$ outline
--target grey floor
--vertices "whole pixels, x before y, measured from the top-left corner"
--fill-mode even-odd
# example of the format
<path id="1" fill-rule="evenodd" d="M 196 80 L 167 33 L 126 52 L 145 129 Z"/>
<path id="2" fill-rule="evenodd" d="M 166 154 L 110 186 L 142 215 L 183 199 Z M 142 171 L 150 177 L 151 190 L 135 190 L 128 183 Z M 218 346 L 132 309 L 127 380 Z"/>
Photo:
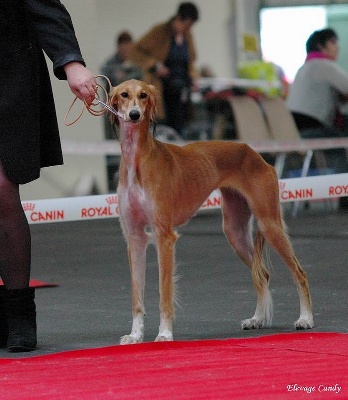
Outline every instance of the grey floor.
<path id="1" fill-rule="evenodd" d="M 38 333 L 39 347 L 37 351 L 25 354 L 10 354 L 5 350 L 0 350 L 0 358 L 43 355 L 68 350 L 117 345 L 121 336 L 131 331 L 131 311 L 130 278 L 125 244 L 117 219 L 32 225 L 33 255 L 32 278 L 52 283 L 59 283 L 58 287 L 36 289 L 38 316 Z M 179 307 L 177 307 L 174 334 L 175 340 L 251 337 L 278 333 L 293 332 L 293 322 L 298 318 L 299 310 L 297 291 L 288 270 L 275 253 L 270 252 L 272 273 L 271 288 L 274 299 L 275 312 L 273 327 L 255 331 L 241 331 L 240 320 L 253 316 L 256 301 L 249 270 L 241 263 L 229 246 L 222 233 L 220 212 L 211 212 L 194 218 L 179 231 L 182 235 L 177 243 L 176 254 Z M 296 254 L 309 276 L 314 307 L 315 325 L 314 331 L 348 332 L 347 304 L 348 268 L 347 262 L 348 214 L 341 214 L 334 210 L 318 206 L 301 212 L 296 219 L 291 218 L 286 211 L 285 217 Z M 158 282 L 155 250 L 149 247 L 146 292 L 146 341 L 153 341 L 157 333 L 159 321 L 158 308 Z"/>

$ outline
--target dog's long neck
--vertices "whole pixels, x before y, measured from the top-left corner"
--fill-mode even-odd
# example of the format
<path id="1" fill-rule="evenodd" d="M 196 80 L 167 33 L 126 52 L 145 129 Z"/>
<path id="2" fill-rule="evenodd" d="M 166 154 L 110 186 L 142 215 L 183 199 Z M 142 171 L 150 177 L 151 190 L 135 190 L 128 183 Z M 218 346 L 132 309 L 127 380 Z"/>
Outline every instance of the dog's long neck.
<path id="1" fill-rule="evenodd" d="M 150 127 L 146 120 L 138 123 L 134 123 L 129 121 L 120 121 L 120 142 L 122 153 L 122 160 L 128 171 L 136 174 L 139 164 L 141 158 L 150 152 L 154 144 L 154 140 L 151 135 L 150 131 Z"/>

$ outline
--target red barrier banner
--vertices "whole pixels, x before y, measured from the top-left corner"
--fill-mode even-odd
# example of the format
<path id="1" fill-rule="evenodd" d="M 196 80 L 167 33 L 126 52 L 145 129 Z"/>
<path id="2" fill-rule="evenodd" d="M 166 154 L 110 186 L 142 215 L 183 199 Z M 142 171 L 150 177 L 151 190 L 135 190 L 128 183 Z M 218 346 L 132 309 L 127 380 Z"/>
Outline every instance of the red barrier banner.
<path id="1" fill-rule="evenodd" d="M 99 195 L 64 198 L 22 201 L 22 205 L 28 220 L 30 224 L 59 222 L 97 219 L 108 218 L 115 218 L 119 217 L 118 204 L 118 199 L 116 194 Z M 348 173 L 343 174 L 325 175 L 310 177 L 285 179 L 279 180 L 279 194 L 281 202 L 288 202 L 327 199 L 348 196 Z M 201 212 L 211 209 L 216 209 L 221 207 L 221 196 L 219 190 L 214 190 L 202 205 L 199 210 Z"/>

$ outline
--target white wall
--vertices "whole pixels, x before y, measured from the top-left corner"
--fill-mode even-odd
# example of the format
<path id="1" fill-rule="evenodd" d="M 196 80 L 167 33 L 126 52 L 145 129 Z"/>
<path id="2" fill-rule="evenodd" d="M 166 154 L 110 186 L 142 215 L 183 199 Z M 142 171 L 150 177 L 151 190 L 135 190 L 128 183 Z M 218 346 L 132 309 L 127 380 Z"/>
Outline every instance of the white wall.
<path id="1" fill-rule="evenodd" d="M 244 34 L 255 35 L 259 45 L 259 14 L 260 0 L 234 0 L 234 11 L 236 15 L 235 26 L 235 31 L 236 53 L 234 61 L 237 63 L 239 62 L 243 62 L 255 57 L 260 58 L 261 56 L 260 47 L 256 53 L 249 53 L 245 51 L 244 47 L 243 38 Z"/>
<path id="2" fill-rule="evenodd" d="M 112 52 L 114 48 L 114 39 L 116 34 L 120 31 L 126 29 L 133 33 L 135 39 L 139 38 L 145 33 L 155 24 L 165 21 L 175 14 L 178 4 L 182 1 L 164 0 L 148 0 L 144 1 L 136 0 L 103 0 L 98 2 L 97 11 L 99 23 L 97 38 L 98 36 L 98 41 L 97 56 L 101 64 Z M 197 47 L 198 57 L 197 65 L 209 64 L 218 76 L 232 76 L 232 68 L 231 54 L 229 49 L 230 45 L 230 27 L 232 3 L 231 0 L 199 0 L 194 3 L 199 7 L 200 13 L 200 19 L 194 26 L 193 30 Z"/>

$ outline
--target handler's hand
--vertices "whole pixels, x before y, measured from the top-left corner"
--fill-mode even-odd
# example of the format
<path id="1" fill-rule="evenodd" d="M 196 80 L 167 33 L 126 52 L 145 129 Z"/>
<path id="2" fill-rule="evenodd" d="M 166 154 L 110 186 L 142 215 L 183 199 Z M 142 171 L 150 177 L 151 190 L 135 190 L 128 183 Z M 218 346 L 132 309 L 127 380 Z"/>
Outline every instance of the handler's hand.
<path id="1" fill-rule="evenodd" d="M 67 78 L 68 83 L 71 90 L 80 100 L 85 100 L 89 106 L 95 97 L 95 93 L 97 88 L 97 83 L 95 78 L 93 74 L 79 62 L 72 62 L 65 65 L 64 68 Z"/>
<path id="2" fill-rule="evenodd" d="M 156 65 L 156 72 L 157 76 L 164 78 L 164 77 L 168 77 L 170 75 L 170 71 L 165 65 L 160 62 L 159 61 Z"/>

